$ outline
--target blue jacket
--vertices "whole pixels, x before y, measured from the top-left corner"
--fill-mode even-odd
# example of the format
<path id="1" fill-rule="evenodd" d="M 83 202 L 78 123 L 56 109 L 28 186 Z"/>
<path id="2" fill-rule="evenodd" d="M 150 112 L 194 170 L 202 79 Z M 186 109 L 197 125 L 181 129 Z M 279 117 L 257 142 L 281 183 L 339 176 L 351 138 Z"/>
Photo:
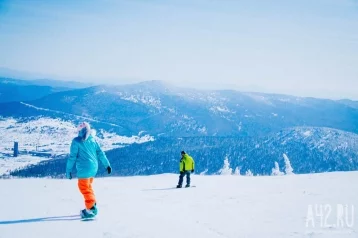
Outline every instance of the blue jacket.
<path id="1" fill-rule="evenodd" d="M 93 177 L 97 174 L 98 168 L 98 161 L 99 159 L 106 169 L 110 164 L 105 154 L 100 147 L 96 140 L 91 135 L 85 140 L 83 142 L 81 137 L 74 138 L 71 144 L 70 151 L 70 155 L 67 161 L 66 170 L 66 177 L 69 178 L 75 163 L 76 163 L 77 174 L 77 178 L 89 178 Z"/>

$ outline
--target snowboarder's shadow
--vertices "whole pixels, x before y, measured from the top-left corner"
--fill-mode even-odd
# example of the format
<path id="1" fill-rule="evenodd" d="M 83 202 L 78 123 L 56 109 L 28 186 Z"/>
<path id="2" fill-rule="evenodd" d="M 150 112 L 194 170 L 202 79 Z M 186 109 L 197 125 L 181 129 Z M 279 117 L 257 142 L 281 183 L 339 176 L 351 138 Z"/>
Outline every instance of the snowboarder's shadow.
<path id="1" fill-rule="evenodd" d="M 23 223 L 28 223 L 43 222 L 47 222 L 64 221 L 81 220 L 81 217 L 78 215 L 73 215 L 69 216 L 63 216 L 45 217 L 40 218 L 24 219 L 20 220 L 4 221 L 0 221 L 0 225 L 18 224 Z"/>
<path id="2" fill-rule="evenodd" d="M 158 188 L 146 189 L 141 190 L 143 191 L 159 191 L 174 190 L 179 190 L 180 188 L 174 187 L 170 187 L 166 188 Z M 197 185 L 192 185 L 194 186 L 188 187 L 191 188 L 195 188 L 196 186 Z M 183 189 L 189 189 L 187 188 L 183 187 L 185 188 L 182 188 Z"/>

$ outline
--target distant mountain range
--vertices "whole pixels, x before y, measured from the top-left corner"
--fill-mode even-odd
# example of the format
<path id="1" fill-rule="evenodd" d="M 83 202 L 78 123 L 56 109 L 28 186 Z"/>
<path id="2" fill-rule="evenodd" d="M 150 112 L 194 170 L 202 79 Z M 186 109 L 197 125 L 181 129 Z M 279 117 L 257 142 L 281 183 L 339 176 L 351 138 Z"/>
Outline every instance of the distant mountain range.
<path id="1" fill-rule="evenodd" d="M 38 99 L 56 92 L 66 91 L 77 88 L 84 88 L 90 85 L 80 83 L 59 81 L 42 79 L 40 80 L 22 80 L 4 77 L 0 77 L 0 103 L 8 102 L 21 101 L 29 101 L 33 100 Z"/>
<path id="2" fill-rule="evenodd" d="M 243 176 L 249 171 L 255 175 L 271 175 L 276 161 L 279 165 L 281 172 L 285 170 L 284 154 L 289 158 L 294 174 L 339 171 L 349 171 L 358 169 L 358 135 L 328 128 L 310 128 L 292 128 L 261 138 L 233 137 L 194 137 L 172 138 L 161 138 L 154 141 L 141 144 L 133 144 L 126 147 L 108 151 L 107 155 L 113 167 L 113 175 L 124 176 L 157 174 L 164 173 L 178 173 L 180 155 L 180 151 L 184 150 L 195 158 L 196 164 L 196 173 L 209 174 L 219 174 L 224 165 L 224 159 L 228 161 L 233 174 L 236 169 Z M 54 160 L 42 162 L 38 165 L 32 166 L 24 170 L 15 171 L 10 175 L 17 176 L 46 176 L 63 177 L 66 161 L 66 157 Z M 100 167 L 99 175 L 104 175 L 104 168 Z"/>
<path id="3" fill-rule="evenodd" d="M 198 172 L 215 173 L 222 167 L 224 158 L 227 157 L 234 170 L 237 166 L 243 172 L 249 170 L 256 174 L 269 174 L 276 160 L 282 167 L 283 153 L 289 157 L 296 172 L 300 173 L 349 170 L 357 170 L 358 147 L 356 143 L 358 130 L 358 102 L 349 100 L 339 101 L 271 94 L 242 92 L 230 90 L 221 90 L 207 91 L 175 87 L 159 81 L 150 81 L 141 83 L 118 86 L 96 86 L 77 88 L 57 88 L 50 85 L 47 91 L 40 94 L 37 88 L 28 88 L 28 95 L 37 95 L 28 99 L 18 96 L 9 102 L 0 103 L 0 116 L 5 117 L 21 118 L 22 121 L 30 121 L 43 117 L 61 119 L 75 124 L 82 120 L 88 120 L 95 128 L 126 136 L 138 135 L 142 133 L 153 136 L 154 141 L 109 151 L 108 156 L 112 160 L 116 175 L 148 174 L 177 171 L 178 153 L 182 150 L 189 150 L 198 160 Z M 43 174 L 42 170 L 55 171 L 56 175 L 61 175 L 63 159 L 45 161 L 37 167 L 32 167 L 34 174 Z M 15 84 L 15 88 L 24 87 L 19 83 Z M 45 87 L 38 81 L 36 87 Z"/>
<path id="4" fill-rule="evenodd" d="M 61 116 L 57 112 L 68 115 L 90 118 L 99 121 L 117 125 L 116 131 L 128 135 L 137 134 L 141 131 L 145 131 L 155 136 L 175 137 L 182 136 L 260 136 L 287 128 L 299 126 L 328 127 L 356 133 L 358 132 L 358 109 L 357 102 L 351 101 L 338 101 L 310 98 L 304 98 L 281 95 L 254 93 L 246 93 L 228 90 L 212 91 L 203 91 L 173 87 L 157 81 L 151 81 L 137 84 L 121 86 L 99 86 L 52 93 L 37 99 L 25 101 L 25 105 L 20 101 L 9 104 L 1 104 L 0 115 L 19 117 L 39 116 L 43 115 L 57 117 Z"/>
<path id="5" fill-rule="evenodd" d="M 29 85 L 48 86 L 54 87 L 71 88 L 80 88 L 94 86 L 94 84 L 92 83 L 88 83 L 78 82 L 78 80 L 69 79 L 65 80 L 60 79 L 62 80 L 55 79 L 53 78 L 58 78 L 51 75 L 23 71 L 10 69 L 8 68 L 0 67 L 0 78 L 8 79 L 12 79 L 12 80 L 17 82 L 17 83 Z"/>

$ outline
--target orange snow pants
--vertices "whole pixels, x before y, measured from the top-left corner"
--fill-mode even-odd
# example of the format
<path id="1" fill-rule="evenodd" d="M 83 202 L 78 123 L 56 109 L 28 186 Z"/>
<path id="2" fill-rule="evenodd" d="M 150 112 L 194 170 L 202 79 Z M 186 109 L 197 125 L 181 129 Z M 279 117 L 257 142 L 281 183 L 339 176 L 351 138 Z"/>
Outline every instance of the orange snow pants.
<path id="1" fill-rule="evenodd" d="M 89 178 L 87 179 L 78 179 L 78 185 L 79 189 L 83 196 L 85 201 L 85 205 L 87 209 L 89 209 L 93 207 L 96 202 L 96 200 L 92 186 L 93 180 L 93 178 Z"/>

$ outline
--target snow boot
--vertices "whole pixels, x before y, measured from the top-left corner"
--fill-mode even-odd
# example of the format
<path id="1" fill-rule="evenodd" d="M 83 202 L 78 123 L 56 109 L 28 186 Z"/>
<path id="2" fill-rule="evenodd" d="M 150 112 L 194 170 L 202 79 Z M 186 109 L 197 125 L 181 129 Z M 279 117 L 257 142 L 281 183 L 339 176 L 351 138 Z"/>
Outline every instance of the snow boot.
<path id="1" fill-rule="evenodd" d="M 191 186 L 189 185 L 188 183 L 185 187 L 187 188 Z"/>
<path id="2" fill-rule="evenodd" d="M 95 215 L 92 211 L 87 209 L 83 209 L 80 214 L 82 219 L 90 219 L 95 217 Z"/>
<path id="3" fill-rule="evenodd" d="M 176 189 L 177 188 L 182 188 L 182 185 L 177 185 Z"/>
<path id="4" fill-rule="evenodd" d="M 98 210 L 96 206 L 96 202 L 93 207 L 90 209 L 94 215 L 97 215 L 98 214 Z"/>

